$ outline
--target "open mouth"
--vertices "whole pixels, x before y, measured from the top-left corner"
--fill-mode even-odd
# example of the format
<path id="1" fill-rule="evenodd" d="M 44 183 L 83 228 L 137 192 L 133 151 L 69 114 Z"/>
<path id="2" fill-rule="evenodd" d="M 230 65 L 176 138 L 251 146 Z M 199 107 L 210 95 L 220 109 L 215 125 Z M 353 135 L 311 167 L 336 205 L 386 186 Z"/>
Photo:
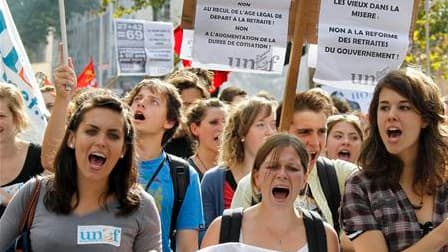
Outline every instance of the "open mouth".
<path id="1" fill-rule="evenodd" d="M 275 186 L 272 190 L 272 193 L 275 199 L 286 199 L 288 197 L 289 193 L 290 192 L 288 188 L 276 187 Z"/>
<path id="2" fill-rule="evenodd" d="M 106 162 L 106 158 L 102 155 L 97 153 L 91 153 L 88 158 L 90 163 L 93 167 L 97 167 L 98 168 L 102 166 Z"/>
<path id="3" fill-rule="evenodd" d="M 145 120 L 145 116 L 141 113 L 140 112 L 136 112 L 134 115 L 134 119 L 137 120 Z"/>
<path id="4" fill-rule="evenodd" d="M 338 159 L 347 160 L 351 159 L 350 158 L 350 154 L 351 155 L 350 151 L 346 150 L 340 150 L 342 151 L 338 152 Z"/>
<path id="5" fill-rule="evenodd" d="M 313 152 L 309 153 L 310 157 L 310 161 L 315 160 L 317 156 L 317 153 L 316 152 Z"/>
<path id="6" fill-rule="evenodd" d="M 387 130 L 387 134 L 389 138 L 394 139 L 400 137 L 402 133 L 402 131 L 396 128 L 390 128 L 388 129 Z"/>

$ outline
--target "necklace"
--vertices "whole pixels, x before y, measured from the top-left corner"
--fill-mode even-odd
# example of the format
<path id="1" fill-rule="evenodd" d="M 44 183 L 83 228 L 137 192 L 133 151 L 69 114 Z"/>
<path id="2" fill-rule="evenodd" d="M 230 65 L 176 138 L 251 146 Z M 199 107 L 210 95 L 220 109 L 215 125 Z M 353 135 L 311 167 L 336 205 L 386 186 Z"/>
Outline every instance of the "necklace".
<path id="1" fill-rule="evenodd" d="M 197 158 L 204 170 L 204 172 L 208 170 L 207 167 L 201 159 L 199 155 L 197 153 L 196 156 Z"/>

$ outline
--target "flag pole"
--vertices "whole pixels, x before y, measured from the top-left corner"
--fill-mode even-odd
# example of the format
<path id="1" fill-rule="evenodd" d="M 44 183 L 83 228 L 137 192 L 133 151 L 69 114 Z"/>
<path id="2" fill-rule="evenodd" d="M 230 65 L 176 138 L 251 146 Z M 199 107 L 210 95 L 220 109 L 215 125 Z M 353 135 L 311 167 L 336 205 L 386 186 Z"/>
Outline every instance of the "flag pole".
<path id="1" fill-rule="evenodd" d="M 61 36 L 63 47 L 63 64 L 68 65 L 68 48 L 67 35 L 66 22 L 65 7 L 64 0 L 59 0 L 59 10 L 60 22 Z M 70 84 L 66 84 L 65 87 L 66 91 L 70 91 L 72 88 Z"/>

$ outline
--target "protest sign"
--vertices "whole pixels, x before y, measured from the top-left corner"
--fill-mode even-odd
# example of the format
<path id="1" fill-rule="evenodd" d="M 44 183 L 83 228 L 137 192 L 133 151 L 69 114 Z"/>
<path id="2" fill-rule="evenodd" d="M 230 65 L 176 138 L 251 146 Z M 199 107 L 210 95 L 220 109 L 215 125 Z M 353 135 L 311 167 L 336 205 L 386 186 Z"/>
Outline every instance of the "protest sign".
<path id="1" fill-rule="evenodd" d="M 210 69 L 232 71 L 267 73 L 281 73 L 283 66 L 287 42 L 287 28 L 290 0 L 280 0 L 273 2 L 267 0 L 263 1 L 247 0 L 243 1 L 199 0 L 197 4 L 193 45 L 193 66 L 198 64 L 205 65 Z"/>
<path id="2" fill-rule="evenodd" d="M 26 109 L 30 122 L 30 126 L 21 136 L 23 139 L 40 144 L 43 138 L 43 134 L 47 124 L 44 114 L 46 110 L 43 99 L 26 53 L 7 4 L 5 0 L 0 0 L 0 81 L 8 83 L 17 87 L 21 93 L 25 103 Z"/>
<path id="3" fill-rule="evenodd" d="M 304 23 L 302 29 L 300 29 L 305 42 L 313 44 L 317 44 L 317 25 L 319 18 L 319 12 L 320 4 L 321 0 L 304 1 L 304 3 L 300 3 L 300 0 L 291 0 L 291 4 L 289 12 L 288 33 L 288 40 L 292 40 L 294 32 L 295 27 L 296 15 L 298 18 L 298 10 L 300 10 L 297 5 L 301 4 L 301 7 L 306 15 L 303 21 Z M 181 26 L 185 29 L 194 29 L 195 16 L 196 6 L 196 0 L 184 0 L 183 4 Z M 418 12 L 418 7 L 420 3 L 420 0 L 413 0 L 414 6 L 413 8 L 414 10 L 412 17 L 412 27 L 410 32 L 409 37 L 412 38 L 412 32 L 414 28 L 415 22 Z"/>
<path id="4" fill-rule="evenodd" d="M 192 60 L 193 40 L 194 32 L 193 30 L 185 29 L 183 31 L 183 38 L 181 47 L 180 52 L 180 58 L 186 60 Z"/>
<path id="5" fill-rule="evenodd" d="M 292 40 L 292 46 L 290 62 L 290 66 L 288 71 L 283 100 L 284 105 L 281 115 L 280 125 L 279 130 L 287 130 L 289 123 L 292 118 L 293 110 L 293 106 L 298 77 L 298 72 L 300 65 L 300 52 L 304 43 L 317 43 L 317 32 L 316 30 L 319 17 L 319 8 L 322 0 L 311 1 L 305 0 L 293 0 L 291 1 L 288 30 L 288 40 Z M 194 29 L 196 10 L 196 0 L 184 0 L 182 18 L 182 27 L 185 29 Z M 420 0 L 415 0 L 413 1 L 412 27 L 409 32 L 409 38 L 412 38 L 412 33 L 418 11 Z"/>
<path id="6" fill-rule="evenodd" d="M 347 89 L 338 87 L 322 85 L 321 88 L 326 91 L 331 95 L 329 96 L 334 96 L 340 99 L 345 100 L 347 101 L 353 110 L 359 110 L 367 114 L 373 94 L 373 92 L 354 90 Z"/>
<path id="7" fill-rule="evenodd" d="M 411 25 L 413 2 L 406 0 L 389 1 L 379 0 L 322 0 L 321 4 L 319 26 L 317 66 L 314 81 L 321 84 L 368 91 L 372 91 L 377 81 L 390 71 L 400 67 L 408 50 L 409 40 L 408 36 Z"/>
<path id="8" fill-rule="evenodd" d="M 172 33 L 173 27 L 171 23 L 159 22 L 151 22 L 143 20 L 123 19 L 116 19 L 115 24 L 117 63 L 118 75 L 129 76 L 141 75 L 160 76 L 170 73 L 173 66 L 173 35 Z"/>

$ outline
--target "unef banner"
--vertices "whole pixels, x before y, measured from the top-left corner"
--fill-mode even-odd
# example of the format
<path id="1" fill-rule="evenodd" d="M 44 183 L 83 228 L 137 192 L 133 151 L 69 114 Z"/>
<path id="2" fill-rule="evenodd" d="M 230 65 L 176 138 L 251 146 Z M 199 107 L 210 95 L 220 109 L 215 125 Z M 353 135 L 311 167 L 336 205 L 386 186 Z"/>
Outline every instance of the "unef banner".
<path id="1" fill-rule="evenodd" d="M 196 8 L 195 25 L 192 57 L 194 66 L 204 66 L 210 69 L 229 71 L 268 73 L 273 74 L 281 74 L 284 63 L 287 41 L 289 10 L 291 0 L 249 0 L 245 1 L 231 0 L 227 1 L 219 0 L 198 0 Z"/>
<path id="2" fill-rule="evenodd" d="M 172 23 L 158 22 L 151 22 L 143 20 L 123 19 L 116 19 L 115 24 L 116 45 L 117 55 L 118 75 L 123 75 L 132 76 L 139 75 L 162 76 L 170 73 L 173 66 L 173 49 L 174 45 L 173 38 L 173 27 Z"/>
<path id="3" fill-rule="evenodd" d="M 38 86 L 28 58 L 26 54 L 22 43 L 8 7 L 6 0 L 0 0 L 0 81 L 12 84 L 20 90 L 24 99 L 27 111 L 30 121 L 30 126 L 27 131 L 23 134 L 22 138 L 40 144 L 43 138 L 43 133 L 46 127 L 46 119 L 44 115 L 45 108 L 42 96 Z"/>
<path id="4" fill-rule="evenodd" d="M 378 81 L 388 72 L 400 67 L 407 52 L 409 43 L 409 35 L 414 1 L 406 0 L 389 1 L 385 0 L 321 0 L 321 4 L 318 35 L 318 51 L 316 72 L 314 81 L 320 84 L 343 87 L 367 91 L 371 91 Z"/>

